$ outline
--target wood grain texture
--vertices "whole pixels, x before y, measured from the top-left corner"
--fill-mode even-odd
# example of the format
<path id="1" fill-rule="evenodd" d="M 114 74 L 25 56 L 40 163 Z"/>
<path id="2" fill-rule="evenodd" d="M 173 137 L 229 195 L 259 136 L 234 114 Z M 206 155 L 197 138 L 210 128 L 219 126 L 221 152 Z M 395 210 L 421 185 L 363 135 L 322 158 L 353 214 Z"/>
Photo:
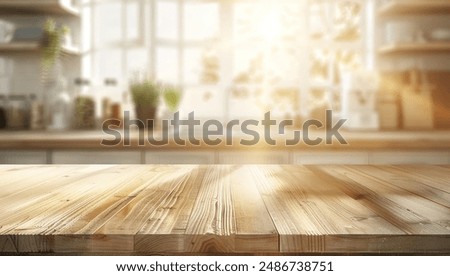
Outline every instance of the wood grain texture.
<path id="1" fill-rule="evenodd" d="M 24 165 L 20 166 L 0 166 L 0 253 L 7 254 L 29 253 L 78 254 L 110 253 L 119 254 L 219 254 L 352 253 L 411 253 L 450 254 L 450 166 L 359 166 L 237 165 L 93 165 L 36 166 Z"/>

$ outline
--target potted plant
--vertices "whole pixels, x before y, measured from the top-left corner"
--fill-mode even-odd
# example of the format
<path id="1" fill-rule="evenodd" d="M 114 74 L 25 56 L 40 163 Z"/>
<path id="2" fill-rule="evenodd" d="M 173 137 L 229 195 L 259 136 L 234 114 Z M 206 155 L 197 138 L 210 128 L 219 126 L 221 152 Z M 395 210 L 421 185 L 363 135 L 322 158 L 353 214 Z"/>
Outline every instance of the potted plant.
<path id="1" fill-rule="evenodd" d="M 168 85 L 163 88 L 163 98 L 166 105 L 169 111 L 174 112 L 178 109 L 179 104 L 181 100 L 181 91 L 177 88 L 174 86 Z"/>
<path id="2" fill-rule="evenodd" d="M 65 129 L 70 125 L 68 115 L 70 112 L 68 107 L 70 106 L 70 97 L 63 85 L 61 85 L 64 81 L 61 59 L 63 38 L 70 33 L 70 29 L 65 25 L 58 27 L 54 19 L 48 17 L 43 27 L 42 46 L 41 69 L 41 79 L 44 89 L 43 97 L 44 107 L 43 121 L 46 127 L 54 129 Z M 62 107 L 60 104 L 56 103 L 57 99 L 66 103 L 66 107 Z"/>
<path id="3" fill-rule="evenodd" d="M 170 85 L 165 85 L 162 89 L 162 96 L 164 104 L 161 107 L 159 111 L 159 117 L 162 124 L 161 126 L 163 130 L 164 129 L 169 128 L 170 123 L 169 122 L 173 117 L 173 115 L 178 109 L 181 99 L 182 94 L 180 89 L 174 86 Z M 169 123 L 163 123 L 164 119 L 165 120 Z"/>
<path id="4" fill-rule="evenodd" d="M 134 82 L 130 85 L 131 96 L 135 106 L 136 116 L 139 120 L 143 121 L 146 126 L 150 129 L 153 128 L 156 110 L 158 106 L 161 88 L 158 84 L 150 80 L 146 79 L 146 80 Z"/>
<path id="5" fill-rule="evenodd" d="M 42 44 L 43 48 L 42 57 L 42 64 L 44 71 L 51 69 L 56 63 L 60 56 L 63 42 L 65 37 L 71 32 L 68 26 L 64 25 L 58 28 L 54 19 L 49 18 L 46 21 L 43 28 L 43 39 Z"/>

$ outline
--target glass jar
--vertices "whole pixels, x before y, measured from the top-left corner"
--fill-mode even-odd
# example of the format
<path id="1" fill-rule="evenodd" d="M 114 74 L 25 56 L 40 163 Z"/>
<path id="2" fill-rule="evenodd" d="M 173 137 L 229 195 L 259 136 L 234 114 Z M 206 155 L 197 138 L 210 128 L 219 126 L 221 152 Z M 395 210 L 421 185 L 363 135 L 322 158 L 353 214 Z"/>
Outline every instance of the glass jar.
<path id="1" fill-rule="evenodd" d="M 7 116 L 7 127 L 11 129 L 23 129 L 27 128 L 29 115 L 28 112 L 29 110 L 27 97 L 24 95 L 11 95 L 8 99 L 8 104 L 6 118 Z"/>
<path id="2" fill-rule="evenodd" d="M 71 124 L 71 117 L 72 111 L 71 98 L 67 89 L 67 81 L 64 79 L 59 79 L 56 87 L 54 95 L 52 99 L 50 99 L 51 104 L 50 105 L 50 116 L 49 129 L 56 130 L 66 130 L 70 128 Z"/>
<path id="3" fill-rule="evenodd" d="M 45 109 L 42 100 L 38 100 L 35 94 L 30 95 L 30 109 L 29 128 L 32 130 L 41 130 L 45 128 L 45 120 L 44 115 Z"/>
<path id="4" fill-rule="evenodd" d="M 117 83 L 117 80 L 113 78 L 106 78 L 104 81 L 104 85 L 102 93 L 102 111 L 101 109 L 102 117 L 102 123 L 107 120 L 112 118 L 112 106 L 114 102 L 114 94 Z"/>
<path id="5" fill-rule="evenodd" d="M 89 80 L 79 78 L 75 80 L 75 84 L 77 87 L 77 94 L 75 98 L 74 111 L 74 127 L 78 129 L 91 129 L 95 127 L 96 123 L 96 115 L 95 102 L 92 96 L 88 92 L 88 87 L 90 84 Z"/>
<path id="6" fill-rule="evenodd" d="M 114 78 L 106 78 L 104 81 L 104 86 L 105 84 L 104 91 L 103 105 L 102 120 L 103 120 L 102 125 L 106 120 L 113 119 L 121 121 L 122 119 L 122 105 L 121 101 L 120 94 L 121 89 L 117 87 L 118 81 Z"/>

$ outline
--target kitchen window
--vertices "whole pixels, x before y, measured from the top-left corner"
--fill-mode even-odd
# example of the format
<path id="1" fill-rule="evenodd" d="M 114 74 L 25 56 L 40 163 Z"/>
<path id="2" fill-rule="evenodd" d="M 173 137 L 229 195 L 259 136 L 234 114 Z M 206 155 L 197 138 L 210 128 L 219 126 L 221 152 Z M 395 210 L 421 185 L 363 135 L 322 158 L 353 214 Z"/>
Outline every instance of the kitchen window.
<path id="1" fill-rule="evenodd" d="M 344 70 L 355 70 L 365 65 L 365 38 L 367 34 L 365 22 L 365 0 L 287 0 L 279 1 L 265 0 L 257 1 L 237 0 L 231 1 L 209 0 L 104 0 L 90 2 L 92 26 L 91 43 L 93 81 L 100 91 L 104 78 L 115 78 L 119 81 L 116 98 L 126 89 L 130 78 L 137 72 L 145 72 L 153 75 L 157 80 L 182 87 L 184 95 L 180 110 L 185 115 L 192 111 L 199 117 L 225 120 L 245 118 L 259 118 L 269 110 L 276 118 L 298 118 L 327 108 L 340 109 L 340 73 Z"/>

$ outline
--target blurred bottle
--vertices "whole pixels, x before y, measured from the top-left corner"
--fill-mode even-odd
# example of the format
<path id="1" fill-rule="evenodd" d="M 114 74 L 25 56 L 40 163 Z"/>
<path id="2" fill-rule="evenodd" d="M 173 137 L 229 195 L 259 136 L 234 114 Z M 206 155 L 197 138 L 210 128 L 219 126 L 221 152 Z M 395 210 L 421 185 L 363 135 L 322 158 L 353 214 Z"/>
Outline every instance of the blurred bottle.
<path id="1" fill-rule="evenodd" d="M 44 111 L 44 105 L 42 101 L 37 99 L 36 95 L 32 94 L 30 97 L 30 105 L 29 103 L 30 109 L 29 128 L 32 130 L 41 130 L 45 128 Z"/>
<path id="2" fill-rule="evenodd" d="M 118 90 L 117 85 L 117 80 L 114 78 L 108 78 L 104 80 L 105 92 L 106 96 L 102 100 L 102 120 L 103 122 L 110 119 L 115 119 L 121 121 L 122 119 L 122 105 L 117 99 Z"/>
<path id="3" fill-rule="evenodd" d="M 71 97 L 70 96 L 67 87 L 67 81 L 62 78 L 58 80 L 55 91 L 54 96 L 51 100 L 50 109 L 50 120 L 48 128 L 54 130 L 65 130 L 69 129 L 71 125 L 72 111 Z"/>
<path id="4" fill-rule="evenodd" d="M 27 101 L 27 97 L 24 95 L 12 95 L 8 97 L 7 115 L 6 113 L 7 123 L 7 127 L 11 129 L 23 129 L 27 128 L 28 122 L 28 110 L 29 112 Z"/>
<path id="5" fill-rule="evenodd" d="M 128 112 L 130 118 L 135 118 L 135 110 L 134 105 L 131 100 L 130 92 L 128 91 L 124 91 L 122 94 L 122 98 L 123 114 L 122 114 L 123 116 L 125 112 Z"/>

